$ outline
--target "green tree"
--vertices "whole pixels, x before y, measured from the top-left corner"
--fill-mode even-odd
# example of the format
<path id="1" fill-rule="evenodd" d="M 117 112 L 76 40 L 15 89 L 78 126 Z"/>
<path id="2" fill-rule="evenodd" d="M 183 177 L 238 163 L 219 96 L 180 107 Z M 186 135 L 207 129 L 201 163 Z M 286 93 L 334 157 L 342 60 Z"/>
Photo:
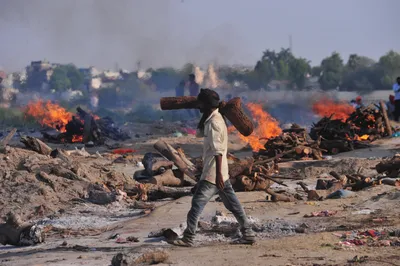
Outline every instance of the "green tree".
<path id="1" fill-rule="evenodd" d="M 297 58 L 291 53 L 290 49 L 282 49 L 279 53 L 269 50 L 264 51 L 261 60 L 257 62 L 255 69 L 261 85 L 265 86 L 272 80 L 285 80 L 289 81 L 298 88 L 303 88 L 305 84 L 306 79 L 306 75 L 311 71 L 311 67 L 308 60 L 301 58 Z"/>
<path id="2" fill-rule="evenodd" d="M 71 88 L 73 89 L 77 89 L 82 85 L 84 81 L 84 77 L 83 73 L 79 71 L 79 70 L 76 66 L 72 64 L 69 64 L 64 66 L 65 70 L 66 70 L 67 76 L 71 83 Z"/>
<path id="3" fill-rule="evenodd" d="M 309 61 L 303 58 L 292 58 L 289 65 L 290 69 L 290 80 L 293 85 L 297 85 L 295 86 L 300 89 L 304 88 L 304 87 L 306 80 L 306 75 L 311 72 L 311 67 Z"/>
<path id="4" fill-rule="evenodd" d="M 383 76 L 381 78 L 381 82 L 383 87 L 388 88 L 392 87 L 391 86 L 395 81 L 398 76 L 400 76 L 400 54 L 391 50 L 386 54 L 379 59 L 379 66 L 383 72 Z"/>
<path id="5" fill-rule="evenodd" d="M 69 65 L 62 65 L 58 66 L 54 69 L 50 79 L 50 87 L 56 91 L 63 91 L 67 90 L 71 88 L 73 89 L 77 89 L 83 84 L 84 78 L 83 74 L 72 64 L 67 64 Z"/>
<path id="6" fill-rule="evenodd" d="M 344 66 L 343 65 L 343 61 L 339 53 L 335 52 L 332 55 L 322 60 L 321 65 L 322 74 L 321 75 L 319 79 L 319 82 L 322 88 L 323 89 L 325 90 L 334 89 L 341 85 L 342 74 Z"/>
<path id="7" fill-rule="evenodd" d="M 70 88 L 71 88 L 71 82 L 68 77 L 66 69 L 62 67 L 56 67 L 53 72 L 50 79 L 50 84 L 51 88 L 58 92 L 64 91 Z"/>
<path id="8" fill-rule="evenodd" d="M 379 78 L 377 78 L 379 71 L 374 60 L 370 58 L 364 56 L 360 56 L 356 54 L 351 54 L 344 68 L 342 79 L 342 88 L 351 91 L 357 91 L 361 92 L 374 90 L 376 88 L 380 87 L 380 83 Z"/>

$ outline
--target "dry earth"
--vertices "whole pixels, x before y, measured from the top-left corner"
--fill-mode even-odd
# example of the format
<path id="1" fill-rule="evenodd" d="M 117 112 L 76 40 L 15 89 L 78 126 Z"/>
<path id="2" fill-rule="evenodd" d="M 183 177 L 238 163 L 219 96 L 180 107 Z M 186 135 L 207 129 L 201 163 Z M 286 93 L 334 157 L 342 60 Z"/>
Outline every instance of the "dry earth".
<path id="1" fill-rule="evenodd" d="M 382 185 L 357 192 L 355 197 L 351 198 L 310 202 L 302 201 L 287 203 L 274 203 L 265 201 L 265 193 L 257 192 L 237 193 L 248 215 L 252 217 L 258 226 L 263 226 L 264 230 L 257 232 L 259 241 L 254 246 L 234 245 L 229 244 L 230 238 L 214 232 L 202 232 L 198 237 L 197 245 L 192 248 L 183 248 L 171 247 L 161 239 L 147 238 L 149 232 L 163 228 L 176 227 L 184 223 L 190 206 L 191 197 L 186 197 L 173 201 L 161 201 L 157 203 L 157 208 L 149 214 L 143 215 L 135 209 L 128 208 L 130 204 L 115 202 L 104 207 L 86 202 L 64 202 L 60 196 L 45 198 L 36 195 L 40 188 L 26 184 L 22 186 L 24 193 L 31 194 L 30 205 L 24 206 L 12 192 L 0 195 L 2 208 L 13 209 L 20 207 L 26 210 L 23 216 L 41 220 L 45 224 L 50 224 L 63 230 L 51 233 L 47 238 L 45 243 L 32 247 L 16 247 L 8 246 L 0 247 L 0 265 L 110 265 L 112 257 L 119 252 L 134 253 L 144 248 L 164 248 L 170 255 L 165 265 L 354 265 L 348 262 L 355 256 L 369 256 L 362 265 L 400 265 L 400 247 L 378 247 L 360 246 L 349 249 L 337 248 L 336 244 L 341 240 L 336 234 L 354 230 L 383 229 L 400 229 L 400 191 L 394 187 Z M 394 139 L 377 141 L 376 147 L 338 155 L 334 159 L 321 162 L 299 162 L 282 164 L 281 169 L 296 169 L 307 178 L 303 181 L 313 188 L 318 176 L 333 170 L 344 173 L 357 171 L 361 167 L 366 174 L 382 157 L 394 155 L 400 144 L 400 139 Z M 169 143 L 182 146 L 187 154 L 194 156 L 200 155 L 201 143 L 192 136 L 174 138 L 165 138 Z M 153 151 L 152 144 L 160 137 L 156 134 L 151 137 L 140 137 L 132 143 L 124 144 L 139 151 L 136 160 L 147 151 Z M 120 182 L 127 182 L 137 168 L 134 163 L 120 163 L 108 166 L 110 171 L 121 174 Z M 81 162 L 88 179 L 107 181 L 107 173 L 94 172 L 90 169 L 97 160 L 88 158 Z M 210 221 L 217 211 L 224 211 L 223 204 L 213 199 L 205 208 L 201 220 Z M 141 242 L 119 244 L 109 237 L 117 233 L 122 237 L 137 236 Z M 304 218 L 305 214 L 323 210 L 339 211 L 335 216 L 327 217 Z M 49 211 L 42 217 L 38 217 L 36 212 L 33 216 L 29 211 L 34 212 L 34 206 L 47 204 Z M 22 174 L 13 178 L 21 183 L 34 181 L 25 168 Z M 239 150 L 243 146 L 231 137 L 231 150 Z M 296 191 L 295 181 L 285 181 L 289 186 L 288 190 Z M 306 225 L 306 233 L 296 233 L 294 229 Z M 237 151 L 238 156 L 252 155 L 249 151 Z M 97 151 L 104 152 L 104 148 L 87 149 L 92 154 Z M 61 208 L 66 209 L 55 217 L 51 215 L 52 211 L 57 212 Z M 142 134 L 152 130 L 142 128 Z M 102 158 L 105 164 L 112 159 Z M 70 198 L 79 196 L 78 192 Z M 84 246 L 83 250 L 75 245 Z M 385 218 L 383 222 L 379 222 L 381 218 Z M 162 135 L 168 132 L 158 132 Z"/>

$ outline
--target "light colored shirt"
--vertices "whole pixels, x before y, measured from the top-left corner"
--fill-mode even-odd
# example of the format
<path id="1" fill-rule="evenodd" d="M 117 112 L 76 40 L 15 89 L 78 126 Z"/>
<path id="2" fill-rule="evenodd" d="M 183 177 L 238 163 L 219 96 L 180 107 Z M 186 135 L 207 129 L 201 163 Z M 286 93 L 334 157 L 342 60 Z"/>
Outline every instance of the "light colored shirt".
<path id="1" fill-rule="evenodd" d="M 400 100 L 400 85 L 397 83 L 396 82 L 393 86 L 393 90 L 395 94 L 395 100 Z"/>
<path id="2" fill-rule="evenodd" d="M 200 132 L 196 135 L 199 137 L 204 136 L 203 151 L 203 171 L 200 179 L 209 181 L 211 183 L 216 184 L 216 163 L 215 156 L 222 155 L 222 160 L 221 171 L 224 181 L 227 181 L 229 178 L 229 173 L 227 156 L 228 148 L 228 140 L 227 127 L 224 119 L 220 113 L 217 108 L 205 121 L 204 132 Z"/>

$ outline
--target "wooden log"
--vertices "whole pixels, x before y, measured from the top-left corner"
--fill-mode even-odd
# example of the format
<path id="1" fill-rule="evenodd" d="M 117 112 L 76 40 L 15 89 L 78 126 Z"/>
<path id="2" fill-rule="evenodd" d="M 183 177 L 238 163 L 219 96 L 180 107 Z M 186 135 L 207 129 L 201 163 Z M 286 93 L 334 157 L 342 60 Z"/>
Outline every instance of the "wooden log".
<path id="1" fill-rule="evenodd" d="M 155 186 L 147 190 L 148 201 L 149 200 L 157 200 L 166 198 L 170 198 L 177 199 L 186 196 L 192 195 L 192 190 L 191 192 L 192 187 L 175 187 L 159 186 Z"/>
<path id="2" fill-rule="evenodd" d="M 322 140 L 321 143 L 320 147 L 323 149 L 327 150 L 332 153 L 334 154 L 338 152 L 342 152 L 349 151 L 353 150 L 354 148 L 351 142 L 347 140 Z"/>
<path id="3" fill-rule="evenodd" d="M 140 180 L 140 182 L 145 183 L 149 183 L 154 184 L 160 186 L 168 186 L 177 187 L 181 186 L 185 183 L 183 179 L 184 178 L 180 179 L 176 177 L 175 178 L 174 172 L 171 170 L 173 169 L 168 169 L 163 173 L 159 175 L 156 175 L 149 179 L 145 180 Z"/>
<path id="4" fill-rule="evenodd" d="M 220 113 L 226 117 L 242 135 L 247 136 L 251 135 L 254 129 L 254 125 L 252 121 L 243 111 L 242 107 L 241 106 L 241 101 L 239 97 L 236 97 L 227 102 L 228 103 L 222 102 L 220 105 Z"/>
<path id="5" fill-rule="evenodd" d="M 378 173 L 382 173 L 386 172 L 390 173 L 394 171 L 398 172 L 400 169 L 400 160 L 396 159 L 398 160 L 384 161 L 383 161 L 379 163 L 375 166 L 375 168 Z"/>
<path id="6" fill-rule="evenodd" d="M 4 153 L 5 149 L 5 148 L 8 144 L 9 142 L 13 137 L 17 131 L 16 127 L 15 129 L 14 127 L 5 138 L 0 141 L 0 152 Z"/>
<path id="7" fill-rule="evenodd" d="M 28 148 L 43 155 L 50 155 L 50 154 L 52 151 L 52 149 L 46 144 L 40 140 L 36 138 L 28 136 L 23 136 L 25 137 L 21 137 L 20 141 Z"/>
<path id="8" fill-rule="evenodd" d="M 257 161 L 253 164 L 256 165 L 257 165 L 269 163 L 275 161 L 275 160 L 280 158 L 285 155 L 292 153 L 296 152 L 295 151 L 295 149 L 290 149 L 292 150 L 288 150 L 281 153 L 271 158 L 265 160 L 259 161 Z"/>
<path id="9" fill-rule="evenodd" d="M 241 105 L 241 101 L 239 97 L 236 97 L 227 102 L 221 102 L 219 110 L 221 114 L 225 116 L 234 126 L 241 134 L 245 136 L 249 136 L 254 130 L 254 126 L 252 122 L 243 111 Z M 187 96 L 181 97 L 164 97 L 160 99 L 160 105 L 162 110 L 190 109 L 197 109 L 200 105 L 197 101 L 197 97 Z"/>
<path id="10" fill-rule="evenodd" d="M 295 147 L 295 152 L 300 155 L 301 154 L 303 154 L 307 155 L 311 153 L 311 148 L 304 146 L 299 146 Z"/>
<path id="11" fill-rule="evenodd" d="M 127 254 L 119 253 L 112 258 L 111 265 L 114 266 L 127 266 L 144 265 L 148 265 L 159 264 L 165 262 L 168 258 L 169 257 L 168 253 L 162 250 L 155 250 L 153 251 L 148 251 L 144 253 L 140 253 L 136 252 Z"/>
<path id="12" fill-rule="evenodd" d="M 395 179 L 389 178 L 385 178 L 381 179 L 382 184 L 393 186 L 400 187 L 400 181 Z"/>
<path id="13" fill-rule="evenodd" d="M 188 176 L 193 179 L 196 180 L 196 175 L 195 177 L 196 170 L 194 166 L 188 166 L 180 156 L 180 154 L 170 145 L 164 141 L 160 140 L 154 144 L 154 148 L 169 160 L 173 161 L 174 163 L 178 168 L 180 170 Z"/>
<path id="14" fill-rule="evenodd" d="M 92 131 L 93 133 L 92 126 L 92 117 L 90 114 L 86 114 L 84 118 L 83 138 L 83 140 L 82 142 L 86 144 L 87 143 L 90 141 L 93 141 L 93 136 Z"/>
<path id="15" fill-rule="evenodd" d="M 291 196 L 287 196 L 283 194 L 277 193 L 270 189 L 267 189 L 266 192 L 271 195 L 271 201 L 276 202 L 282 201 L 283 202 L 294 202 L 295 200 L 295 198 Z"/>
<path id="16" fill-rule="evenodd" d="M 254 159 L 252 158 L 248 158 L 250 159 L 240 160 L 239 162 L 235 162 L 231 164 L 228 165 L 229 171 L 229 177 L 231 178 L 235 178 L 241 175 L 250 174 L 252 166 L 254 163 Z"/>
<path id="17" fill-rule="evenodd" d="M 385 125 L 386 132 L 388 136 L 392 136 L 393 133 L 392 130 L 391 124 L 388 117 L 386 107 L 384 102 L 382 101 L 380 101 L 380 110 L 383 116 L 384 121 Z"/>
<path id="18" fill-rule="evenodd" d="M 49 173 L 71 180 L 77 180 L 84 181 L 85 179 L 81 177 L 80 177 L 70 170 L 65 168 L 60 165 L 56 165 L 51 168 L 51 172 Z"/>
<path id="19" fill-rule="evenodd" d="M 272 181 L 278 184 L 283 186 L 288 187 L 288 186 L 281 181 L 279 181 L 272 177 L 261 173 L 259 173 L 260 176 L 267 179 Z"/>
<path id="20" fill-rule="evenodd" d="M 43 231 L 38 227 L 34 224 L 30 223 L 24 223 L 19 216 L 13 213 L 8 213 L 6 218 L 6 222 L 0 225 L 0 244 L 5 245 L 22 246 L 26 246 L 38 244 L 43 242 L 45 238 Z"/>
<path id="21" fill-rule="evenodd" d="M 188 109 L 197 109 L 199 108 L 199 104 L 197 100 L 197 97 L 193 96 L 183 96 L 181 97 L 162 97 L 160 100 L 160 104 L 161 110 L 169 110 Z"/>

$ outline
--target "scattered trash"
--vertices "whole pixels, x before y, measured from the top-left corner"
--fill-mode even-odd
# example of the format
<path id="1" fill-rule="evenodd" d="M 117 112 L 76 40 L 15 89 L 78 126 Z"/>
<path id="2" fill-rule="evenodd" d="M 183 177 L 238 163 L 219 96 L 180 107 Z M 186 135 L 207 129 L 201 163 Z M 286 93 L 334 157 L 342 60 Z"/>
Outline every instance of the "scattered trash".
<path id="1" fill-rule="evenodd" d="M 355 211 L 357 212 L 352 212 L 352 214 L 359 215 L 368 215 L 374 213 L 374 211 L 369 209 L 362 209 L 364 210 Z"/>
<path id="2" fill-rule="evenodd" d="M 355 193 L 351 191 L 342 189 L 340 189 L 330 194 L 325 198 L 328 199 L 334 199 L 347 198 L 355 196 Z"/>
<path id="3" fill-rule="evenodd" d="M 121 154 L 121 155 L 130 153 L 134 153 L 138 151 L 132 149 L 126 148 L 118 148 L 120 149 L 116 149 L 112 151 L 112 153 L 117 154 Z"/>

